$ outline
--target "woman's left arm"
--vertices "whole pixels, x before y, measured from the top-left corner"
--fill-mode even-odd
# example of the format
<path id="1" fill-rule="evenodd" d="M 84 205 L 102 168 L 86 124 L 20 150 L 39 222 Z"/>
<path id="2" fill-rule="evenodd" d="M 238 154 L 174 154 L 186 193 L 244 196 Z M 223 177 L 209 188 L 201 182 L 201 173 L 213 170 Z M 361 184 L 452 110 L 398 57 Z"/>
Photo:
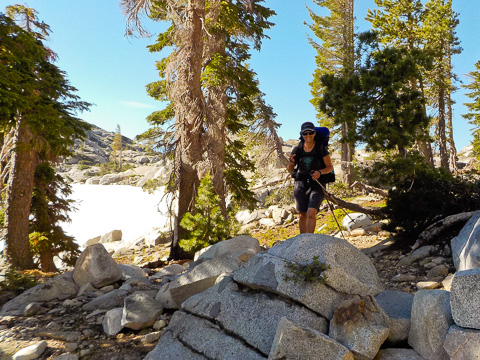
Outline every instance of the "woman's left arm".
<path id="1" fill-rule="evenodd" d="M 321 175 L 324 175 L 329 173 L 334 170 L 332 163 L 330 155 L 328 153 L 323 159 L 325 166 L 325 168 L 320 170 Z"/>
<path id="2" fill-rule="evenodd" d="M 328 153 L 323 159 L 325 166 L 325 168 L 316 171 L 312 174 L 312 178 L 315 180 L 319 180 L 317 179 L 322 175 L 324 175 L 330 173 L 333 169 L 333 167 L 330 155 Z"/>

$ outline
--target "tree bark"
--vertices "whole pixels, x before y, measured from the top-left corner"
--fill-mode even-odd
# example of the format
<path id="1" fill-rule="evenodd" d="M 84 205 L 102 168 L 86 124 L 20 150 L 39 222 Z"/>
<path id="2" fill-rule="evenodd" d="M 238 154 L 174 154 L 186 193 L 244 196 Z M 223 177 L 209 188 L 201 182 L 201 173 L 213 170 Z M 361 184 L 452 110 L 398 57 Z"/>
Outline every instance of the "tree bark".
<path id="1" fill-rule="evenodd" d="M 29 242 L 29 218 L 34 182 L 34 174 L 36 163 L 36 157 L 34 151 L 30 148 L 33 137 L 31 130 L 27 125 L 23 125 L 20 119 L 17 122 L 15 135 L 14 146 L 11 157 L 11 168 L 7 185 L 4 224 L 6 231 L 6 251 L 7 261 L 13 266 L 18 269 L 33 269 L 34 265 Z"/>
<path id="2" fill-rule="evenodd" d="M 215 74 L 216 78 L 214 84 L 209 86 L 206 90 L 207 95 L 206 138 L 206 145 L 204 151 L 210 164 L 206 167 L 211 173 L 214 190 L 220 199 L 220 209 L 226 219 L 228 215 L 226 204 L 225 172 L 226 136 L 226 122 L 228 102 L 227 95 L 227 84 L 223 78 L 221 78 L 223 71 Z M 212 34 L 207 34 L 204 53 L 208 53 L 209 61 L 217 54 L 223 56 L 226 54 L 226 35 L 221 32 L 217 32 Z M 212 23 L 217 23 L 219 14 L 221 7 L 221 1 L 218 0 L 213 2 L 208 21 Z"/>
<path id="3" fill-rule="evenodd" d="M 343 40 L 344 46 L 343 68 L 345 72 L 351 73 L 354 71 L 355 61 L 355 56 L 354 47 L 355 42 L 354 35 L 355 31 L 354 24 L 354 0 L 345 0 L 343 5 L 344 11 L 344 27 Z M 353 164 L 353 158 L 355 150 L 355 144 L 343 143 L 341 147 L 341 158 L 342 180 L 345 184 L 350 185 L 354 182 Z M 355 123 L 352 124 L 342 123 L 342 137 L 347 138 L 351 130 L 356 127 Z"/>
<path id="4" fill-rule="evenodd" d="M 202 159 L 202 149 L 201 142 L 204 112 L 203 105 L 203 96 L 201 88 L 202 58 L 203 51 L 202 24 L 204 18 L 205 0 L 189 0 L 186 9 L 184 24 L 180 35 L 183 41 L 182 45 L 177 55 L 178 65 L 176 70 L 175 101 L 176 126 L 177 138 L 177 161 L 178 171 L 176 175 L 178 180 L 178 208 L 174 228 L 174 235 L 172 240 L 170 258 L 176 260 L 189 257 L 180 247 L 179 242 L 186 232 L 180 225 L 183 216 L 192 209 L 199 183 L 197 168 Z"/>
<path id="5" fill-rule="evenodd" d="M 39 251 L 40 255 L 40 259 L 41 271 L 49 273 L 53 272 L 57 272 L 58 270 L 55 265 L 53 259 L 54 255 L 53 257 L 52 249 L 50 248 L 46 248 L 46 249 Z"/>
<path id="6" fill-rule="evenodd" d="M 430 142 L 422 141 L 418 141 L 420 142 L 417 142 L 419 150 L 423 155 L 428 165 L 434 166 L 433 152 L 432 147 Z M 425 91 L 424 87 L 423 80 L 421 77 L 419 80 L 421 92 L 425 98 Z M 423 109 L 425 116 L 427 113 L 426 104 L 423 105 Z"/>
<path id="7" fill-rule="evenodd" d="M 449 171 L 449 162 L 447 149 L 446 132 L 445 109 L 445 89 L 440 87 L 438 94 L 438 109 L 439 111 L 437 123 L 437 131 L 439 148 L 440 162 L 440 166 L 445 169 Z"/>
<path id="8" fill-rule="evenodd" d="M 453 132 L 453 111 L 452 106 L 453 102 L 452 97 L 452 92 L 451 87 L 448 91 L 447 110 L 448 114 L 447 115 L 447 129 L 449 149 L 449 163 L 451 171 L 455 173 L 458 171 L 457 162 L 457 151 L 454 139 Z M 451 54 L 451 50 L 449 46 L 448 50 L 448 54 L 449 72 L 452 72 Z"/>

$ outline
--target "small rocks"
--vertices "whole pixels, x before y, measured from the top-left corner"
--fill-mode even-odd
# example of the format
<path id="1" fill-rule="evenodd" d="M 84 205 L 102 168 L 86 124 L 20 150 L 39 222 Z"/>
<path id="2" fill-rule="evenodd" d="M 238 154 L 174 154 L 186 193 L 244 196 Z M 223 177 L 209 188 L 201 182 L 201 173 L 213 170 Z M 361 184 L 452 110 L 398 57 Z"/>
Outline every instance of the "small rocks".
<path id="1" fill-rule="evenodd" d="M 32 360 L 37 358 L 41 356 L 48 346 L 46 341 L 41 341 L 41 342 L 31 345 L 25 348 L 24 348 L 13 355 L 12 360 Z"/>

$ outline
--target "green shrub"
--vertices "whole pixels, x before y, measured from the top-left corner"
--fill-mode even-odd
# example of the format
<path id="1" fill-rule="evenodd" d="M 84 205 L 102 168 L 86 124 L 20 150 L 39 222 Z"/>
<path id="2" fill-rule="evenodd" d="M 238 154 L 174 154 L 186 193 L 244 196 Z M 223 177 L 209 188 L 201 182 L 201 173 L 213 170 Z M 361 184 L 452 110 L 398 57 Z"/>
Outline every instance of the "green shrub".
<path id="1" fill-rule="evenodd" d="M 295 186 L 291 185 L 289 186 L 285 186 L 280 188 L 276 190 L 271 194 L 266 197 L 265 204 L 266 207 L 273 205 L 287 205 L 291 204 L 295 202 L 294 193 L 294 187 Z"/>
<path id="2" fill-rule="evenodd" d="M 416 236 L 428 226 L 439 219 L 453 214 L 480 209 L 480 187 L 478 182 L 469 181 L 452 175 L 443 169 L 424 168 L 426 169 L 418 169 L 414 175 L 398 183 L 396 187 L 389 191 L 386 203 L 385 212 L 391 221 L 386 229 L 399 231 L 402 236 Z"/>
<path id="3" fill-rule="evenodd" d="M 166 186 L 167 184 L 163 181 L 157 178 L 153 179 L 151 179 L 146 182 L 145 183 L 142 187 L 142 190 L 147 192 L 150 194 L 154 193 L 158 188 L 162 186 Z"/>
<path id="4" fill-rule="evenodd" d="M 379 187 L 384 186 L 392 187 L 406 180 L 410 180 L 415 174 L 424 172 L 431 168 L 431 166 L 427 165 L 423 156 L 415 151 L 414 152 L 410 152 L 406 158 L 400 158 L 397 154 L 386 152 L 383 158 L 372 165 L 358 170 L 362 178 L 371 185 Z"/>
<path id="5" fill-rule="evenodd" d="M 194 210 L 185 214 L 180 223 L 180 226 L 189 231 L 189 237 L 180 240 L 180 247 L 188 253 L 193 253 L 205 247 L 230 238 L 238 232 L 238 225 L 232 211 L 230 211 L 229 216 L 225 218 L 219 206 L 220 200 L 219 196 L 215 193 L 210 175 L 208 175 L 201 180 L 195 202 Z"/>
<path id="6" fill-rule="evenodd" d="M 28 289 L 38 284 L 38 280 L 32 275 L 28 274 L 24 274 L 12 268 L 8 268 L 4 276 L 3 281 L 0 281 L 0 291 L 23 291 Z"/>
<path id="7" fill-rule="evenodd" d="M 114 162 L 110 161 L 110 162 L 100 164 L 99 176 L 102 176 L 111 173 L 115 173 L 119 172 L 118 166 L 119 165 Z M 122 166 L 122 172 L 131 169 L 135 167 L 133 164 L 123 163 Z"/>
<path id="8" fill-rule="evenodd" d="M 340 198 L 347 198 L 352 197 L 356 195 L 356 193 L 351 187 L 339 180 L 337 180 L 333 183 L 329 183 L 326 190 L 330 193 Z M 337 178 L 338 179 L 338 175 Z"/>

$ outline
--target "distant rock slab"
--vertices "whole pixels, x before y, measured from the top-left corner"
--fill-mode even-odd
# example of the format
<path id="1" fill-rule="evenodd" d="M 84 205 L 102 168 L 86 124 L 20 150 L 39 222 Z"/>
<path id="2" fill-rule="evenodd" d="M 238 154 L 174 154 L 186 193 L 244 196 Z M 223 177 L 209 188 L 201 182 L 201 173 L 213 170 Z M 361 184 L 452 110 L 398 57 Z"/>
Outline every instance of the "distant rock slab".
<path id="1" fill-rule="evenodd" d="M 351 213 L 347 215 L 349 216 L 345 216 L 342 222 L 342 226 L 348 230 L 348 232 L 361 227 L 365 227 L 373 224 L 374 223 L 370 216 L 366 214 L 360 213 Z"/>
<path id="2" fill-rule="evenodd" d="M 216 257 L 229 256 L 244 262 L 248 261 L 253 256 L 262 251 L 258 239 L 245 235 L 241 235 L 231 239 L 225 240 L 203 249 L 195 254 L 195 260 L 208 259 L 212 259 Z"/>

